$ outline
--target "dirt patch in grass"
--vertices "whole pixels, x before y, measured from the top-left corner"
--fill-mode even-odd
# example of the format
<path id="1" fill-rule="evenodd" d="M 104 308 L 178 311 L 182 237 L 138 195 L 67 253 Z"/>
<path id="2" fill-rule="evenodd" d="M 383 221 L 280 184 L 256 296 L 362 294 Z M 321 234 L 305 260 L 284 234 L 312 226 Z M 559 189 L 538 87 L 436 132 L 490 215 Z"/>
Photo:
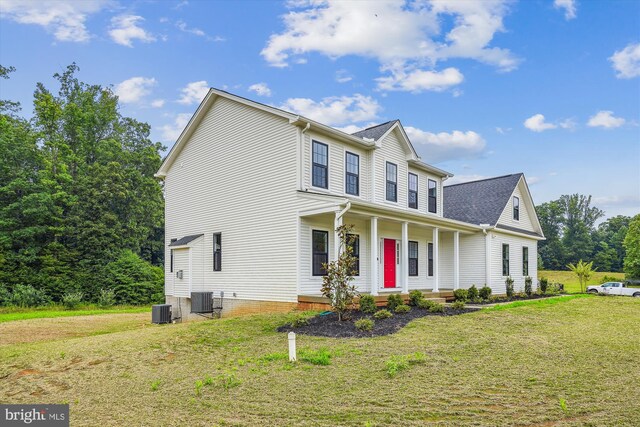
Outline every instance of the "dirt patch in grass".
<path id="1" fill-rule="evenodd" d="M 455 310 L 450 307 L 445 307 L 445 311 L 440 313 L 434 313 L 424 309 L 412 307 L 411 311 L 404 313 L 394 313 L 392 317 L 385 319 L 374 319 L 371 315 L 356 311 L 350 313 L 348 320 L 338 321 L 338 317 L 336 313 L 321 314 L 314 317 L 310 318 L 308 324 L 303 326 L 295 327 L 290 324 L 284 325 L 278 328 L 279 332 L 293 332 L 300 334 L 325 337 L 340 338 L 358 338 L 376 336 L 382 336 L 392 334 L 400 330 L 412 320 L 428 316 L 435 316 L 442 317 L 459 315 L 479 310 L 476 308 L 467 308 L 460 310 Z M 363 318 L 370 318 L 375 322 L 372 331 L 363 331 L 356 328 L 355 322 Z"/>
<path id="2" fill-rule="evenodd" d="M 42 319 L 32 319 L 0 323 L 0 347 L 14 344 L 50 341 L 108 333 L 118 330 L 125 330 L 141 328 L 150 325 L 150 313 L 124 313 L 122 314 L 113 314 L 82 316 L 50 318 Z"/>

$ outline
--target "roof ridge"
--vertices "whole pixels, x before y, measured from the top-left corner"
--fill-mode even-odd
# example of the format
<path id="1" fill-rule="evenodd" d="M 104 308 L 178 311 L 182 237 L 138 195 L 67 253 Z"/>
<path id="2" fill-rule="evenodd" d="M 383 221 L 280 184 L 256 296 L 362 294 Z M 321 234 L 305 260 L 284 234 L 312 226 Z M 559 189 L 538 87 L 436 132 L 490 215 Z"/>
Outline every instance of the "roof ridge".
<path id="1" fill-rule="evenodd" d="M 352 133 L 351 135 L 362 132 L 379 127 L 389 124 L 389 123 L 399 121 L 399 119 L 392 119 L 394 120 L 389 120 L 383 123 L 378 124 L 362 129 Z"/>
<path id="2" fill-rule="evenodd" d="M 486 181 L 499 179 L 520 175 L 525 175 L 521 172 L 519 173 L 510 174 L 494 177 L 485 178 L 477 180 L 454 184 L 446 185 L 443 187 L 450 187 L 463 185 L 476 183 Z"/>

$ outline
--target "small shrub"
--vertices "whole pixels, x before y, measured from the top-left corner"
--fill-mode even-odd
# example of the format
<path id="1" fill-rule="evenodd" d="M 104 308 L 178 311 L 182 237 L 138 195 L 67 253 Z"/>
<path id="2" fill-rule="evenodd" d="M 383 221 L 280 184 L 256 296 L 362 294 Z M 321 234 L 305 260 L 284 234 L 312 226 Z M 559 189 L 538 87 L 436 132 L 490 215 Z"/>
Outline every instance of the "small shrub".
<path id="1" fill-rule="evenodd" d="M 51 301 L 48 295 L 42 290 L 36 289 L 32 286 L 19 284 L 14 286 L 10 301 L 10 304 L 20 307 L 34 307 L 49 304 Z"/>
<path id="2" fill-rule="evenodd" d="M 464 310 L 465 308 L 465 302 L 463 301 L 456 301 L 452 303 L 451 307 L 455 310 Z"/>
<path id="3" fill-rule="evenodd" d="M 358 330 L 368 332 L 372 331 L 372 330 L 374 326 L 374 321 L 371 319 L 367 318 L 363 318 L 354 322 L 355 326 Z"/>
<path id="4" fill-rule="evenodd" d="M 542 294 L 544 294 L 547 292 L 548 284 L 548 279 L 544 277 L 541 277 L 539 281 L 539 289 Z"/>
<path id="5" fill-rule="evenodd" d="M 298 328 L 309 325 L 309 320 L 306 316 L 299 314 L 290 322 L 291 326 L 295 328 Z"/>
<path id="6" fill-rule="evenodd" d="M 153 391 L 157 391 L 160 385 L 161 381 L 159 380 L 154 380 L 151 384 L 151 390 Z"/>
<path id="7" fill-rule="evenodd" d="M 532 278 L 528 276 L 526 277 L 525 278 L 525 283 L 524 290 L 525 294 L 529 297 L 531 296 L 533 292 L 532 287 Z"/>
<path id="8" fill-rule="evenodd" d="M 4 284 L 0 284 L 0 307 L 10 305 L 11 301 L 11 294 Z"/>
<path id="9" fill-rule="evenodd" d="M 359 308 L 361 312 L 366 313 L 373 313 L 376 311 L 377 307 L 376 308 L 375 298 L 371 295 L 361 295 L 359 301 Z"/>
<path id="10" fill-rule="evenodd" d="M 315 351 L 307 349 L 300 349 L 298 356 L 298 360 L 310 363 L 316 365 L 330 365 L 331 353 L 326 349 L 323 348 Z"/>
<path id="11" fill-rule="evenodd" d="M 419 303 L 418 308 L 425 309 L 430 309 L 434 303 L 434 301 L 426 299 L 424 299 Z"/>
<path id="12" fill-rule="evenodd" d="M 399 294 L 392 294 L 388 296 L 387 303 L 387 309 L 391 311 L 394 311 L 396 307 L 400 305 L 404 305 L 404 301 L 403 297 Z"/>
<path id="13" fill-rule="evenodd" d="M 424 300 L 424 295 L 421 291 L 417 290 L 412 290 L 409 294 L 409 304 L 412 306 L 418 306 L 418 305 L 420 301 Z"/>
<path id="14" fill-rule="evenodd" d="M 84 296 L 84 292 L 70 292 L 65 294 L 64 294 L 62 298 L 62 302 L 66 310 L 74 310 L 78 308 L 81 303 Z"/>
<path id="15" fill-rule="evenodd" d="M 456 301 L 466 301 L 468 298 L 468 293 L 467 289 L 458 289 L 454 290 L 454 297 Z"/>
<path id="16" fill-rule="evenodd" d="M 473 300 L 479 298 L 479 292 L 475 285 L 472 285 L 468 290 L 467 298 L 470 300 Z"/>
<path id="17" fill-rule="evenodd" d="M 386 372 L 389 377 L 395 377 L 399 372 L 408 368 L 409 364 L 408 360 L 406 356 L 395 356 L 395 355 L 386 361 Z"/>
<path id="18" fill-rule="evenodd" d="M 411 307 L 407 305 L 399 305 L 395 307 L 394 312 L 398 314 L 408 313 L 411 309 Z"/>
<path id="19" fill-rule="evenodd" d="M 491 297 L 492 291 L 492 289 L 486 285 L 481 288 L 480 289 L 478 293 L 480 298 L 483 300 L 487 300 Z"/>
<path id="20" fill-rule="evenodd" d="M 100 290 L 97 301 L 97 305 L 101 308 L 109 308 L 115 305 L 116 299 L 114 290 L 104 288 Z"/>
<path id="21" fill-rule="evenodd" d="M 390 318 L 394 315 L 387 309 L 383 309 L 378 311 L 372 316 L 376 319 L 379 320 Z"/>
<path id="22" fill-rule="evenodd" d="M 429 309 L 429 312 L 436 313 L 442 313 L 445 311 L 445 307 L 444 304 L 434 302 Z"/>
<path id="23" fill-rule="evenodd" d="M 505 281 L 506 289 L 506 294 L 508 298 L 512 298 L 514 295 L 514 281 L 511 277 L 509 275 Z"/>
<path id="24" fill-rule="evenodd" d="M 613 282 L 618 282 L 623 280 L 621 278 L 612 276 L 604 275 L 600 282 L 600 283 Z"/>

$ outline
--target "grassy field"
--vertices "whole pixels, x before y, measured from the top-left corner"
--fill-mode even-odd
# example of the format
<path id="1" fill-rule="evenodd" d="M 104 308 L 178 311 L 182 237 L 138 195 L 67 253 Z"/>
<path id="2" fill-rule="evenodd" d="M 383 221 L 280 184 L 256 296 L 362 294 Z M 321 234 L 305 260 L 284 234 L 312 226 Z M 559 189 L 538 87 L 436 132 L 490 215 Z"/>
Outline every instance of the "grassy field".
<path id="1" fill-rule="evenodd" d="M 96 315 L 112 314 L 135 313 L 150 313 L 151 308 L 147 306 L 117 306 L 107 309 L 101 309 L 94 306 L 85 306 L 75 310 L 67 310 L 60 306 L 50 306 L 46 307 L 31 308 L 11 307 L 0 307 L 0 323 L 11 321 L 44 318 L 51 318 Z"/>
<path id="2" fill-rule="evenodd" d="M 253 426 L 310 425 L 380 426 L 387 425 L 422 426 L 429 422 L 438 425 L 601 425 L 622 426 L 640 425 L 640 400 L 636 399 L 640 375 L 640 300 L 621 297 L 567 296 L 557 299 L 513 304 L 454 317 L 431 317 L 415 320 L 397 334 L 369 339 L 335 339 L 298 336 L 299 354 L 305 359 L 293 364 L 286 361 L 287 336 L 274 330 L 294 315 L 268 315 L 171 325 L 142 325 L 106 334 L 85 336 L 0 346 L 0 402 L 70 402 L 72 424 L 78 426 L 162 425 L 167 426 L 249 425 Z M 34 319 L 3 324 L 35 323 L 45 330 L 53 319 Z M 88 317 L 57 319 L 83 323 Z"/>
<path id="3" fill-rule="evenodd" d="M 581 292 L 578 280 L 574 273 L 570 271 L 539 270 L 538 273 L 538 278 L 546 277 L 550 283 L 561 283 L 565 285 L 565 290 L 570 293 L 577 293 Z M 620 280 L 624 280 L 624 273 L 604 272 L 594 272 L 593 277 L 589 280 L 588 285 L 596 285 L 604 282 L 604 276 L 614 277 Z"/>

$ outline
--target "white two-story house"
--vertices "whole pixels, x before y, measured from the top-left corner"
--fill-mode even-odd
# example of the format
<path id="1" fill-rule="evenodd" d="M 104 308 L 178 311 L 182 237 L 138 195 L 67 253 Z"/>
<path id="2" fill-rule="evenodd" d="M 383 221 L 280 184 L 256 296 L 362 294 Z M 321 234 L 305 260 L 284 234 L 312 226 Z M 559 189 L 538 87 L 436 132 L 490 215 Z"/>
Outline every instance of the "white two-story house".
<path id="1" fill-rule="evenodd" d="M 168 303 L 179 306 L 184 316 L 189 310 L 193 292 L 224 291 L 224 315 L 286 309 L 320 302 L 324 262 L 335 259 L 340 248 L 335 229 L 342 224 L 351 224 L 357 238 L 353 248 L 359 264 L 354 282 L 360 292 L 379 296 L 419 289 L 431 296 L 450 296 L 454 289 L 489 285 L 495 294 L 504 293 L 507 275 L 514 279 L 516 289 L 523 289 L 525 276 L 537 280 L 537 241 L 544 239 L 524 176 L 517 174 L 450 186 L 445 185 L 451 174 L 421 161 L 398 119 L 350 135 L 301 116 L 211 88 L 156 174 L 164 180 L 166 227 L 165 293 Z"/>

